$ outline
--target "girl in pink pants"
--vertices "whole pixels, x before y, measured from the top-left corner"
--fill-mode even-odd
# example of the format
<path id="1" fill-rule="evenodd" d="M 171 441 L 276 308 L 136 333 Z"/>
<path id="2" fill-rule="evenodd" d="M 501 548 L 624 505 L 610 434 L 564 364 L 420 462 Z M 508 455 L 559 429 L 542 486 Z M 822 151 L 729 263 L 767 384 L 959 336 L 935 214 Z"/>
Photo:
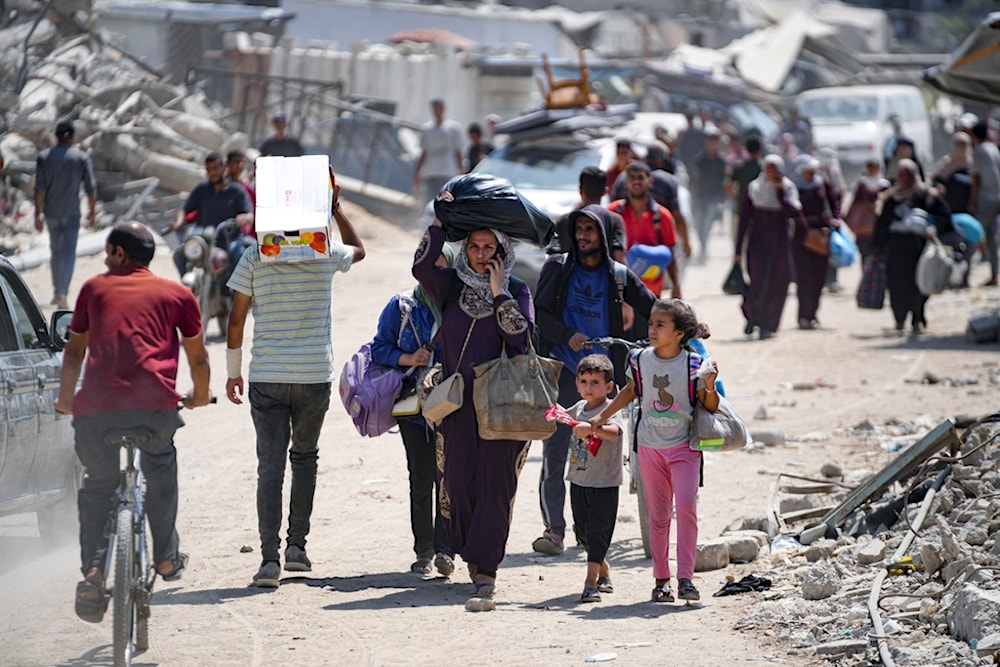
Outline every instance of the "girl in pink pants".
<path id="1" fill-rule="evenodd" d="M 650 537 L 655 583 L 651 597 L 653 602 L 671 602 L 675 600 L 670 585 L 671 572 L 669 558 L 670 530 L 673 511 L 676 505 L 677 532 L 678 598 L 686 600 L 699 600 L 701 595 L 692 583 L 697 541 L 697 517 L 696 500 L 700 477 L 701 453 L 690 449 L 689 434 L 695 400 L 714 413 L 720 402 L 714 385 L 719 370 L 712 360 L 710 372 L 698 379 L 696 374 L 702 363 L 702 357 L 685 346 L 692 338 L 708 338 L 708 326 L 698 322 L 690 305 L 678 299 L 659 299 L 652 308 L 649 323 L 650 348 L 634 351 L 630 359 L 629 385 L 591 422 L 596 428 L 638 396 L 642 413 L 637 426 L 638 461 L 650 526 Z"/>

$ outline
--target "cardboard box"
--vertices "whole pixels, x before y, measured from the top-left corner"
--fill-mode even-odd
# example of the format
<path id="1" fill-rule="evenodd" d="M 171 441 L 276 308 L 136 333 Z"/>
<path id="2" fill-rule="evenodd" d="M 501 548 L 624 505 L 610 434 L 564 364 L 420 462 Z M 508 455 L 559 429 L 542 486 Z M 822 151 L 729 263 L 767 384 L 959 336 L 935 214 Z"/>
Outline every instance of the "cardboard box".
<path id="1" fill-rule="evenodd" d="M 299 157 L 261 157 L 256 160 L 256 194 L 255 227 L 262 262 L 291 262 L 321 259 L 330 255 L 332 189 L 328 169 L 329 161 L 326 155 L 308 155 Z"/>

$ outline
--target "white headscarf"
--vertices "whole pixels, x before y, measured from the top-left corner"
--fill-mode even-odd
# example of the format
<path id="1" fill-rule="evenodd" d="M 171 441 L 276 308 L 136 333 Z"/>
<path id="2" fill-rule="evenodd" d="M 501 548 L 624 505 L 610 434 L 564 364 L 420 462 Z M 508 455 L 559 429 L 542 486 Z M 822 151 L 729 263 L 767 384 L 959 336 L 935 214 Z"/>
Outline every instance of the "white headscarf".
<path id="1" fill-rule="evenodd" d="M 909 187 L 905 189 L 900 187 L 897 179 L 897 184 L 887 191 L 887 196 L 891 197 L 897 202 L 902 202 L 907 201 L 916 194 L 921 193 L 925 190 L 925 185 L 920 177 L 920 173 L 916 163 L 912 160 L 905 158 L 898 161 L 897 166 L 897 173 L 906 170 L 911 172 L 913 176 L 913 184 Z"/>
<path id="2" fill-rule="evenodd" d="M 766 179 L 767 165 L 774 165 L 782 174 L 784 170 L 784 160 L 776 154 L 769 154 L 763 160 L 761 174 L 748 185 L 748 194 L 754 206 L 758 208 L 770 210 L 780 210 L 783 203 L 779 200 L 776 187 Z M 790 179 L 783 177 L 782 184 L 785 198 L 795 209 L 800 209 L 801 205 L 799 201 L 797 189 Z"/>

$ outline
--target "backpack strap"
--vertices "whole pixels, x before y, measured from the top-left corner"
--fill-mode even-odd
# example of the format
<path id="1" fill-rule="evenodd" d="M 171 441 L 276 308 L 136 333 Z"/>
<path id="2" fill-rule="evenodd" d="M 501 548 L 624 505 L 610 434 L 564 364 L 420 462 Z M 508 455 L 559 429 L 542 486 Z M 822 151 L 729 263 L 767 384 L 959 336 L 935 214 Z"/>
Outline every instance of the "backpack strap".
<path id="1" fill-rule="evenodd" d="M 639 348 L 641 349 L 632 350 L 629 355 L 629 364 L 632 370 L 633 377 L 635 384 L 635 392 L 641 403 L 642 395 L 642 383 L 639 359 L 645 348 Z"/>
<path id="2" fill-rule="evenodd" d="M 697 375 L 701 365 L 701 356 L 686 347 L 688 357 L 689 379 L 689 396 L 692 412 L 698 399 L 696 383 L 698 378 Z"/>
<path id="3" fill-rule="evenodd" d="M 658 244 L 663 245 L 661 229 L 661 220 L 662 216 L 659 205 L 650 193 L 649 198 L 649 203 L 652 214 L 652 220 Z M 607 208 L 612 212 L 621 213 L 628 205 L 627 199 L 621 199 L 609 204 Z"/>
<path id="4" fill-rule="evenodd" d="M 614 275 L 619 298 L 624 304 L 624 291 L 627 279 L 627 267 L 622 263 L 612 260 L 614 265 Z"/>

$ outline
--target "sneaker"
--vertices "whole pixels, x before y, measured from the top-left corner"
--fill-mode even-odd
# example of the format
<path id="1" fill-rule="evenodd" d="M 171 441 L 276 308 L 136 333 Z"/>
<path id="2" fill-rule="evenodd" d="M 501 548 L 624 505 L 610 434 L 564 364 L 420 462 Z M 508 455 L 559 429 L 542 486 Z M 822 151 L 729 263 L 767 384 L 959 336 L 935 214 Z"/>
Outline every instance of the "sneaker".
<path id="1" fill-rule="evenodd" d="M 602 600 L 601 592 L 595 587 L 586 587 L 581 595 L 580 602 L 583 603 L 590 603 L 601 602 Z"/>
<path id="2" fill-rule="evenodd" d="M 285 554 L 285 563 L 284 568 L 287 571 L 302 572 L 311 572 L 311 562 L 307 556 L 305 550 L 297 546 L 293 546 L 286 547 Z"/>
<path id="3" fill-rule="evenodd" d="M 614 587 L 610 577 L 599 577 L 597 581 L 597 585 L 596 587 L 599 592 L 609 594 L 614 593 Z"/>
<path id="4" fill-rule="evenodd" d="M 256 587 L 265 588 L 279 588 L 280 568 L 278 562 L 270 561 L 261 565 L 258 571 L 253 578 L 252 585 Z"/>
<path id="5" fill-rule="evenodd" d="M 455 566 L 453 558 L 443 553 L 437 553 L 434 559 L 434 566 L 441 576 L 448 577 L 454 572 Z"/>
<path id="6" fill-rule="evenodd" d="M 693 584 L 690 579 L 684 578 L 678 580 L 678 590 L 677 597 L 682 600 L 690 600 L 695 601 L 700 600 L 700 594 Z"/>

